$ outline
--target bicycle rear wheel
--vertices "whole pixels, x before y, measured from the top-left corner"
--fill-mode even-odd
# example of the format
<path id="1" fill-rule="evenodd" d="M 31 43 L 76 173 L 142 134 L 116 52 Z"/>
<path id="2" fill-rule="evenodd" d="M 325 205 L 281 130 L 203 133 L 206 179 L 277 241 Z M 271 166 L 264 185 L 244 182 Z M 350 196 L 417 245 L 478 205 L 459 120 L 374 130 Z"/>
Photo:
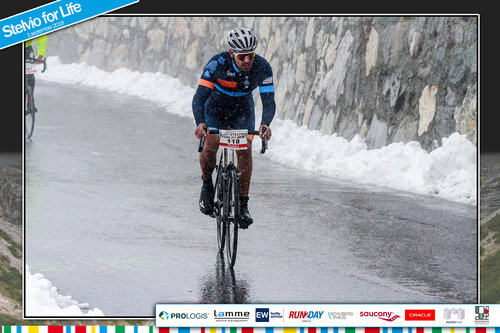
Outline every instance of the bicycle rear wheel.
<path id="1" fill-rule="evenodd" d="M 32 88 L 28 86 L 27 89 L 25 97 L 25 138 L 30 139 L 32 135 L 34 130 L 35 118 L 34 101 L 33 97 Z"/>
<path id="2" fill-rule="evenodd" d="M 237 171 L 236 168 L 232 168 L 228 174 L 228 187 L 226 192 L 227 196 L 227 200 L 225 202 L 228 206 L 230 212 L 226 227 L 226 245 L 227 261 L 230 268 L 234 267 L 236 261 L 238 238 L 238 226 L 240 217 L 239 204 L 239 191 Z"/>

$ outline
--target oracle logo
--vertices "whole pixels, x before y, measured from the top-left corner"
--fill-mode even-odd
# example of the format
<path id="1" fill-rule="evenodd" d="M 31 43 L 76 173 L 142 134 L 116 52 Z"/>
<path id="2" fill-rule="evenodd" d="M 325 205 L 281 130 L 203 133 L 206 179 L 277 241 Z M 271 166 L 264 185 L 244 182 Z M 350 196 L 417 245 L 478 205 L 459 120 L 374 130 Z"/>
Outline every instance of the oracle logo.
<path id="1" fill-rule="evenodd" d="M 405 320 L 410 321 L 435 321 L 435 310 L 433 309 L 409 309 L 411 310 L 406 309 L 405 312 Z"/>

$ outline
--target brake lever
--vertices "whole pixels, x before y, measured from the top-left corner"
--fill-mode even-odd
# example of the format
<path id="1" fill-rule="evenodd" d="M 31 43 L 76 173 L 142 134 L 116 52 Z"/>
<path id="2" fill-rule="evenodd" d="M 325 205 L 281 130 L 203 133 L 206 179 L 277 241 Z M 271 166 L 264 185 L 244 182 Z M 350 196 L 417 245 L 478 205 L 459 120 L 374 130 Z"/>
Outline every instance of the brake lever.
<path id="1" fill-rule="evenodd" d="M 265 135 L 262 139 L 262 143 L 261 154 L 264 154 L 268 147 L 268 140 L 266 136 Z M 264 125 L 262 128 L 263 133 L 264 133 L 268 130 L 267 129 Z"/>
<path id="2" fill-rule="evenodd" d="M 200 139 L 200 141 L 198 151 L 200 153 L 202 152 L 204 145 L 205 137 L 207 136 L 203 135 L 202 136 Z M 204 125 L 203 130 L 204 128 L 205 134 L 207 131 L 207 125 Z"/>

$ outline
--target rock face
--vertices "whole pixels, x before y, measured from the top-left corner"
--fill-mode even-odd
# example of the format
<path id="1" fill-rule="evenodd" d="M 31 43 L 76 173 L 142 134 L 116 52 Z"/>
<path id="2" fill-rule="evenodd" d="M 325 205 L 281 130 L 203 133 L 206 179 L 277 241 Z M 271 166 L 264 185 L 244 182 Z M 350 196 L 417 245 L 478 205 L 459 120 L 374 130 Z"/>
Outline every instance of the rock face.
<path id="1" fill-rule="evenodd" d="M 22 224 L 22 159 L 21 154 L 0 154 L 0 223 L 9 222 L 20 227 Z"/>
<path id="2" fill-rule="evenodd" d="M 259 36 L 258 53 L 266 58 L 273 67 L 276 91 L 277 117 L 292 120 L 313 130 L 318 130 L 326 134 L 337 133 L 349 140 L 356 135 L 366 138 L 370 149 L 395 142 L 417 141 L 428 151 L 441 144 L 441 139 L 457 131 L 476 143 L 477 131 L 477 53 L 478 17 L 389 17 L 121 17 L 109 17 L 96 18 L 50 34 L 48 45 L 48 55 L 56 55 L 65 63 L 84 61 L 111 72 L 123 66 L 136 71 L 161 72 L 180 79 L 185 84 L 196 87 L 202 69 L 212 55 L 226 49 L 224 38 L 228 31 L 238 26 L 249 27 Z"/>

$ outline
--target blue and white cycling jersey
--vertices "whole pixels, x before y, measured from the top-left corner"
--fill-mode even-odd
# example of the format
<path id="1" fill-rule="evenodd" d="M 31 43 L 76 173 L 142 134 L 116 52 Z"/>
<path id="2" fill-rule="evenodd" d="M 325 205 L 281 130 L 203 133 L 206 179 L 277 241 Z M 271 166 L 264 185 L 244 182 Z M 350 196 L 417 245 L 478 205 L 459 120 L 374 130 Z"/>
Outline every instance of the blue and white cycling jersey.
<path id="1" fill-rule="evenodd" d="M 258 87 L 263 105 L 263 111 L 261 124 L 270 125 L 275 113 L 275 109 L 273 77 L 271 66 L 263 57 L 256 54 L 250 71 L 245 72 L 239 70 L 227 50 L 212 57 L 204 69 L 196 92 L 194 96 L 192 105 L 194 117 L 197 125 L 201 123 L 206 123 L 206 118 L 219 119 L 223 122 L 227 120 L 232 121 L 243 118 L 254 119 L 254 105 L 252 91 Z"/>

